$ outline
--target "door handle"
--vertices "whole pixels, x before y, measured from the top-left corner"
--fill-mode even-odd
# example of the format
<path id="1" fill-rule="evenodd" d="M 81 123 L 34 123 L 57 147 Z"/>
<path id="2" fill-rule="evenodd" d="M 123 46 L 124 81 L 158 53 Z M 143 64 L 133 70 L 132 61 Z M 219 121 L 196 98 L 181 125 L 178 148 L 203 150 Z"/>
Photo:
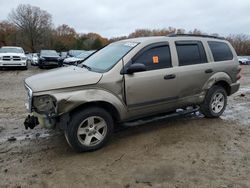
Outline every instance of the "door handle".
<path id="1" fill-rule="evenodd" d="M 204 71 L 206 72 L 204 73 L 213 73 L 213 69 L 208 69 Z"/>
<path id="2" fill-rule="evenodd" d="M 171 74 L 169 75 L 165 75 L 164 78 L 165 80 L 172 79 L 173 79 L 177 76 L 175 74 Z"/>

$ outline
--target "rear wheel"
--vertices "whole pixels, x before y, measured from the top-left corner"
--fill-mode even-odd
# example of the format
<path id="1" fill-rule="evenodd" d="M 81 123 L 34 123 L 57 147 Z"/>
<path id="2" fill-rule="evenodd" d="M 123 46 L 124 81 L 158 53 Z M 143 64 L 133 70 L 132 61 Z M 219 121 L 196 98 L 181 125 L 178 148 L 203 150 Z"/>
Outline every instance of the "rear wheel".
<path id="1" fill-rule="evenodd" d="M 202 105 L 201 106 L 201 112 L 207 117 L 212 118 L 216 118 L 220 116 L 221 116 L 225 109 L 227 104 L 227 94 L 224 88 L 216 85 L 209 89 L 205 97 L 205 99 Z"/>
<path id="2" fill-rule="evenodd" d="M 80 152 L 96 150 L 100 148 L 107 142 L 111 135 L 113 131 L 113 120 L 111 116 L 108 112 L 101 108 L 96 107 L 92 107 L 86 109 L 82 111 L 80 111 L 74 114 L 73 115 L 66 130 L 65 131 L 65 137 L 69 144 L 75 151 Z"/>

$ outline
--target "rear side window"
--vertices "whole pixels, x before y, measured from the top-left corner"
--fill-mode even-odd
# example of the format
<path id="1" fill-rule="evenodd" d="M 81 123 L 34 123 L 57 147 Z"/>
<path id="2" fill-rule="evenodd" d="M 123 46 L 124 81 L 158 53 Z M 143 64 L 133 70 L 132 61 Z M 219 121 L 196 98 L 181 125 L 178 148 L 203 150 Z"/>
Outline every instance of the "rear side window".
<path id="1" fill-rule="evenodd" d="M 201 42 L 199 41 L 179 41 L 175 43 L 176 45 L 178 57 L 179 62 L 179 66 L 194 65 L 196 64 L 207 63 L 207 59 L 205 51 L 203 46 Z"/>
<path id="2" fill-rule="evenodd" d="M 153 47 L 143 52 L 134 62 L 135 63 L 139 63 L 144 64 L 147 68 L 147 70 L 154 70 L 159 69 L 168 68 L 172 66 L 171 62 L 171 58 L 169 46 L 167 45 L 161 45 L 163 46 L 159 46 Z"/>
<path id="3" fill-rule="evenodd" d="M 223 42 L 212 41 L 208 41 L 208 44 L 210 48 L 213 55 L 214 60 L 215 62 L 220 61 L 224 61 L 231 60 L 233 59 L 233 55 L 231 50 L 227 44 Z"/>

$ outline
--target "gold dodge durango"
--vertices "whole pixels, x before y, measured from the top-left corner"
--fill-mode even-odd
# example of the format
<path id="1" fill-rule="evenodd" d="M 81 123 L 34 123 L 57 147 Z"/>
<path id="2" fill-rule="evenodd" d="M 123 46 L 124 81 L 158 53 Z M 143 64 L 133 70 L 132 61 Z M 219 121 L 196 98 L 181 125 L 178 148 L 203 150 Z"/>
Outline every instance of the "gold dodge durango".
<path id="1" fill-rule="evenodd" d="M 71 147 L 78 152 L 94 150 L 101 148 L 111 136 L 115 125 L 130 123 L 136 120 L 150 117 L 165 113 L 171 115 L 180 113 L 177 109 L 182 109 L 181 114 L 190 113 L 198 109 L 205 117 L 214 118 L 219 117 L 225 110 L 227 103 L 227 97 L 239 90 L 239 82 L 241 69 L 235 51 L 228 41 L 222 38 L 210 36 L 180 35 L 176 34 L 167 36 L 129 39 L 116 42 L 109 45 L 96 52 L 77 66 L 64 67 L 29 77 L 25 81 L 25 86 L 28 92 L 28 100 L 27 107 L 31 114 L 26 118 L 25 123 L 26 128 L 33 128 L 39 124 L 47 128 L 52 128 L 57 125 L 64 130 L 66 139 Z M 190 105 L 194 110 L 189 110 Z"/>

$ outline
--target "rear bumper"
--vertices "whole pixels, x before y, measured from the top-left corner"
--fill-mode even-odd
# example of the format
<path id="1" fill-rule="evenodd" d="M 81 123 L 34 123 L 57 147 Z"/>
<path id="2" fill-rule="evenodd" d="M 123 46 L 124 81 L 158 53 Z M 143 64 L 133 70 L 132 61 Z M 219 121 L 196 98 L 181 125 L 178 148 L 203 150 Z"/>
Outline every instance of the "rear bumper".
<path id="1" fill-rule="evenodd" d="M 27 64 L 26 60 L 21 60 L 23 61 L 0 61 L 0 67 L 26 67 L 27 65 Z"/>
<path id="2" fill-rule="evenodd" d="M 238 80 L 237 82 L 230 85 L 230 95 L 234 94 L 235 93 L 239 90 L 240 86 L 240 82 Z"/>

